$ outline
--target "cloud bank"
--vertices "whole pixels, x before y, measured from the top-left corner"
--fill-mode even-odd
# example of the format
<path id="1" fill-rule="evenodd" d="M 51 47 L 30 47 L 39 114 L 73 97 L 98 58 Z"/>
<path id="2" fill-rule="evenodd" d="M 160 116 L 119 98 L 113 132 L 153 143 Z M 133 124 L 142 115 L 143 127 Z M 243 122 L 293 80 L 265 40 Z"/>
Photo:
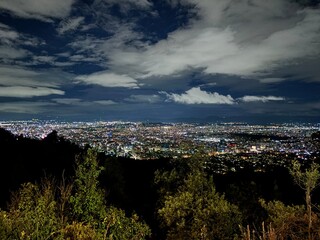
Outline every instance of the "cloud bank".
<path id="1" fill-rule="evenodd" d="M 49 18 L 62 18 L 68 16 L 71 10 L 72 5 L 74 2 L 74 0 L 40 0 L 42 1 L 36 0 L 0 0 L 0 9 L 8 11 L 17 16 L 24 18 L 32 18 L 45 21 Z"/>
<path id="2" fill-rule="evenodd" d="M 120 72 L 124 69 L 128 69 L 128 75 L 140 78 L 149 78 L 157 76 L 168 76 L 200 68 L 205 74 L 221 74 L 251 77 L 267 76 L 277 69 L 288 65 L 297 63 L 300 59 L 308 57 L 319 57 L 320 49 L 320 9 L 306 9 L 302 10 L 296 4 L 283 0 L 274 0 L 266 2 L 255 0 L 250 3 L 246 1 L 233 1 L 203 0 L 201 1 L 181 1 L 189 4 L 194 3 L 198 18 L 191 20 L 188 26 L 179 28 L 169 33 L 166 39 L 161 39 L 154 44 L 145 44 L 138 38 L 134 39 L 134 33 L 131 42 L 143 46 L 135 48 L 127 45 L 128 38 L 124 39 L 118 38 L 119 33 L 115 34 L 113 38 L 107 40 L 108 44 L 98 45 L 99 51 L 108 53 L 108 65 L 112 71 Z M 117 41 L 111 40 L 117 37 Z"/>
<path id="3" fill-rule="evenodd" d="M 53 94 L 58 95 L 64 95 L 65 93 L 64 91 L 56 89 L 44 87 L 33 87 L 17 86 L 1 87 L 0 85 L 0 97 L 7 97 L 26 98 L 42 96 L 53 95 Z"/>
<path id="4" fill-rule="evenodd" d="M 124 101 L 134 103 L 157 103 L 161 101 L 162 100 L 160 96 L 155 94 L 151 94 L 153 95 L 132 95 L 129 97 L 124 99 Z"/>
<path id="5" fill-rule="evenodd" d="M 241 98 L 239 98 L 240 101 L 245 102 L 261 102 L 278 101 L 284 101 L 285 99 L 284 97 L 270 96 L 245 96 Z"/>
<path id="6" fill-rule="evenodd" d="M 7 102 L 1 103 L 0 108 L 0 112 L 14 113 L 29 114 L 35 114 L 42 113 L 47 111 L 48 107 L 52 107 L 57 106 L 53 103 L 45 102 L 34 102 L 21 101 L 17 102 Z"/>
<path id="7" fill-rule="evenodd" d="M 201 90 L 200 87 L 194 87 L 196 88 L 191 88 L 191 89 L 182 94 L 168 93 L 163 92 L 168 98 L 169 99 L 177 103 L 188 104 L 234 104 L 234 99 L 229 95 L 225 96 L 220 94 L 216 92 L 212 93 L 204 91 Z"/>
<path id="8" fill-rule="evenodd" d="M 184 93 L 180 94 L 171 93 L 163 92 L 159 92 L 166 95 L 168 100 L 178 103 L 185 104 L 230 104 L 228 105 L 239 103 L 237 102 L 242 102 L 246 103 L 251 102 L 261 102 L 265 103 L 271 101 L 284 101 L 285 99 L 284 97 L 272 96 L 251 96 L 247 95 L 240 98 L 235 99 L 229 95 L 225 96 L 220 94 L 216 92 L 211 93 L 206 91 L 201 90 L 200 87 L 194 87 Z"/>
<path id="9" fill-rule="evenodd" d="M 94 84 L 99 85 L 105 87 L 116 87 L 135 88 L 139 88 L 139 87 L 136 80 L 128 76 L 124 75 L 120 75 L 108 72 L 102 71 L 104 72 L 100 72 L 94 73 L 90 75 L 80 76 L 76 77 L 76 80 L 83 83 L 88 84 Z"/>

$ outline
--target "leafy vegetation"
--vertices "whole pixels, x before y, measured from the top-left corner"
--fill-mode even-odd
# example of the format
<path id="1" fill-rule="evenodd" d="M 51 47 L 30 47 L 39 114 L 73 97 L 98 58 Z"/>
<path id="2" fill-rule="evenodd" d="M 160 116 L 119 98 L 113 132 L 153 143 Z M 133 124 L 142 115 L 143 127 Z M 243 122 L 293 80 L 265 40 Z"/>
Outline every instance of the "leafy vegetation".
<path id="1" fill-rule="evenodd" d="M 65 239 L 95 240 L 104 239 L 122 240 L 159 239 L 240 239 L 247 240 L 260 239 L 264 240 L 305 239 L 311 240 L 320 239 L 320 214 L 318 205 L 320 197 L 318 187 L 320 176 L 317 156 L 314 162 L 307 165 L 295 161 L 289 168 L 277 169 L 272 172 L 255 172 L 247 169 L 234 173 L 219 175 L 213 173 L 207 166 L 207 160 L 200 154 L 196 154 L 190 159 L 139 161 L 117 158 L 108 158 L 93 149 L 82 149 L 62 139 L 54 132 L 43 140 L 32 140 L 22 137 L 17 137 L 0 129 L 0 144 L 2 148 L 3 161 L 9 161 L 9 168 L 1 168 L 1 191 L 5 194 L 1 195 L 0 226 L 0 239 L 60 240 Z M 16 190 L 11 196 L 8 206 L 4 207 L 9 190 Z M 27 153 L 22 161 L 20 151 Z"/>
<path id="2" fill-rule="evenodd" d="M 191 161 L 193 168 L 187 167 L 188 171 L 181 175 L 177 175 L 177 171 L 174 169 L 169 172 L 157 173 L 157 181 L 160 185 L 161 182 L 166 183 L 161 190 L 161 194 L 168 192 L 162 195 L 163 199 L 160 199 L 162 203 L 157 211 L 162 225 L 167 232 L 167 239 L 233 239 L 238 231 L 238 225 L 241 224 L 241 215 L 237 207 L 225 200 L 224 196 L 216 192 L 213 179 L 206 174 L 203 167 L 195 166 L 193 161 Z M 181 182 L 174 190 L 171 185 L 167 192 L 166 190 L 169 182 L 174 183 Z M 198 165 L 202 165 L 198 158 Z"/>
<path id="3" fill-rule="evenodd" d="M 98 165 L 97 154 L 94 150 L 89 149 L 83 157 L 77 159 L 77 161 L 73 187 L 64 185 L 57 188 L 54 182 L 47 180 L 40 184 L 34 184 L 29 182 L 22 185 L 21 189 L 13 196 L 8 211 L 0 211 L 0 238 L 5 239 L 97 239 L 144 239 L 151 234 L 150 228 L 144 222 L 140 221 L 136 213 L 129 217 L 127 217 L 124 211 L 106 204 L 104 191 L 99 186 L 98 178 L 102 170 Z M 56 193 L 60 190 L 60 194 Z"/>

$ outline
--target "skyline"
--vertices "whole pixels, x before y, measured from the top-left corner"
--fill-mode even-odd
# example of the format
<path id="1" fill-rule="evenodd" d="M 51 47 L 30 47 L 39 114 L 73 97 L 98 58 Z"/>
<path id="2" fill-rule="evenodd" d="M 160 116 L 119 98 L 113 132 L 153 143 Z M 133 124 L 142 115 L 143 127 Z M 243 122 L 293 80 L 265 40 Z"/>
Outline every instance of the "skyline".
<path id="1" fill-rule="evenodd" d="M 246 1 L 224 0 L 166 0 L 160 1 L 134 0 L 53 0 L 1 0 L 0 7 L 0 120 L 39 119 L 83 120 L 176 121 L 208 122 L 213 121 L 251 121 L 255 122 L 292 121 L 319 122 L 320 112 L 320 8 L 319 1 L 295 0 Z"/>

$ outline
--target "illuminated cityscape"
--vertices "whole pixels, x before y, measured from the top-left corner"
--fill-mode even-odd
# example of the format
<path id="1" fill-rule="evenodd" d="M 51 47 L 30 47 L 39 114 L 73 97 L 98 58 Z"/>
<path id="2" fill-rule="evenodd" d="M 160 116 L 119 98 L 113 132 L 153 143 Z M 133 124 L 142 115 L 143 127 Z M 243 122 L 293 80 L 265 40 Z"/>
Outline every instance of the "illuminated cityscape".
<path id="1" fill-rule="evenodd" d="M 254 167 L 258 172 L 273 165 L 285 165 L 294 159 L 307 160 L 313 159 L 318 150 L 316 144 L 311 137 L 312 133 L 319 131 L 320 124 L 286 124 L 252 125 L 244 123 L 220 123 L 210 124 L 164 123 L 124 122 L 119 121 L 107 122 L 63 122 L 34 120 L 32 121 L 12 121 L 0 123 L 0 127 L 7 129 L 17 136 L 21 136 L 37 139 L 42 139 L 55 130 L 58 136 L 82 146 L 90 146 L 95 148 L 109 156 L 124 157 L 140 160 L 149 160 L 163 158 L 189 158 L 193 156 L 208 157 L 208 165 L 218 172 L 235 171 L 240 168 Z"/>

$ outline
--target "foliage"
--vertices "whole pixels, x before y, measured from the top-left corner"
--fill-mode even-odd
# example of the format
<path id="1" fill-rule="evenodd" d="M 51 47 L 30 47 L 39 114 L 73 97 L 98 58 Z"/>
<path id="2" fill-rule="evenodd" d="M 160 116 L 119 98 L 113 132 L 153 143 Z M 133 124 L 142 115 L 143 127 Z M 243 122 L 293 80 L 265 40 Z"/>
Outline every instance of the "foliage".
<path id="1" fill-rule="evenodd" d="M 73 240 L 132 239 L 140 240 L 145 238 L 151 234 L 150 227 L 138 219 L 140 218 L 135 214 L 130 217 L 126 216 L 124 211 L 111 206 L 107 207 L 104 192 L 99 186 L 98 178 L 102 169 L 98 166 L 97 153 L 89 149 L 85 155 L 77 160 L 76 172 L 73 186 L 64 182 L 58 186 L 52 181 L 47 180 L 40 184 L 27 183 L 23 184 L 21 188 L 14 196 L 11 200 L 11 204 L 7 212 L 0 210 L 0 239 L 26 239 L 31 240 L 35 239 L 40 240 L 52 239 L 59 240 L 66 239 Z M 71 215 L 66 213 L 71 211 Z"/>
<path id="2" fill-rule="evenodd" d="M 97 152 L 91 149 L 88 149 L 87 153 L 81 158 L 77 160 L 77 169 L 76 167 L 74 186 L 75 194 L 71 196 L 70 200 L 73 214 L 76 220 L 90 225 L 96 230 L 97 234 L 96 238 L 99 239 L 103 237 L 111 239 L 143 239 L 151 233 L 149 227 L 145 224 L 138 221 L 138 217 L 135 215 L 130 218 L 126 217 L 124 211 L 113 207 L 107 207 L 105 200 L 105 191 L 99 187 L 99 183 L 98 178 L 103 169 L 98 163 L 98 157 Z"/>
<path id="3" fill-rule="evenodd" d="M 281 240 L 288 239 L 299 240 L 305 239 L 314 240 L 320 238 L 320 227 L 319 229 L 320 221 L 319 217 L 312 209 L 311 195 L 312 191 L 318 186 L 319 178 L 320 178 L 319 167 L 317 164 L 313 163 L 307 168 L 303 169 L 300 163 L 294 160 L 292 166 L 289 171 L 295 182 L 302 189 L 305 191 L 305 206 L 297 205 L 286 205 L 280 201 L 273 201 L 267 202 L 261 198 L 260 202 L 261 206 L 267 211 L 268 217 L 267 221 L 268 225 L 267 229 L 265 228 L 263 223 L 261 231 L 256 231 L 251 230 L 249 224 L 246 229 L 242 228 L 241 230 L 243 239 L 248 240 L 257 238 L 265 240 L 270 240 L 277 239 Z"/>
<path id="4" fill-rule="evenodd" d="M 61 234 L 65 240 L 95 240 L 97 236 L 96 232 L 90 225 L 86 225 L 83 223 L 76 222 L 72 222 L 72 223 L 67 225 L 66 227 L 61 230 Z"/>
<path id="5" fill-rule="evenodd" d="M 46 239 L 54 232 L 59 229 L 60 225 L 56 210 L 56 202 L 54 198 L 54 190 L 50 181 L 47 181 L 40 186 L 30 183 L 23 184 L 21 189 L 14 197 L 8 212 L 2 211 L 1 214 L 1 224 L 2 234 L 1 239 Z"/>
<path id="6" fill-rule="evenodd" d="M 120 240 L 125 239 L 138 240 L 145 239 L 145 237 L 151 235 L 151 230 L 146 224 L 139 222 L 139 218 L 138 215 L 134 214 L 129 218 L 125 216 L 125 211 L 121 210 L 114 207 L 108 207 L 106 218 L 104 220 L 105 226 L 105 236 L 109 239 Z"/>
<path id="7" fill-rule="evenodd" d="M 290 219 L 298 218 L 303 216 L 305 212 L 305 208 L 304 206 L 296 205 L 288 206 L 283 203 L 284 202 L 278 201 L 271 201 L 267 203 L 267 202 L 261 198 L 260 203 L 262 206 L 267 212 L 269 217 L 269 221 L 272 222 L 275 227 L 281 227 L 284 223 L 285 225 L 289 218 Z"/>
<path id="8" fill-rule="evenodd" d="M 183 184 L 185 180 L 186 174 L 193 172 L 204 172 L 205 160 L 202 156 L 198 158 L 198 155 L 194 155 L 194 157 L 188 160 L 174 159 L 170 161 L 170 169 L 164 171 L 158 170 L 155 171 L 155 175 L 154 182 L 157 185 L 160 196 L 170 195 L 176 192 L 177 188 Z M 163 200 L 163 197 L 158 200 Z"/>
<path id="9" fill-rule="evenodd" d="M 288 170 L 290 170 L 290 174 L 293 176 L 294 180 L 303 190 L 311 192 L 318 186 L 319 182 L 320 175 L 319 170 L 319 165 L 315 163 L 311 164 L 310 168 L 305 169 L 304 172 L 301 168 L 301 164 L 299 162 L 295 161 L 294 161 L 292 166 L 293 167 Z"/>
<path id="10" fill-rule="evenodd" d="M 262 207 L 266 209 L 269 216 L 268 221 L 271 225 L 273 230 L 277 237 L 277 239 L 319 239 L 320 235 L 320 231 L 319 226 L 320 222 L 318 216 L 314 213 L 312 213 L 311 217 L 314 224 L 309 233 L 308 224 L 309 219 L 304 206 L 294 205 L 288 206 L 283 203 L 279 201 L 272 201 L 267 203 L 263 200 L 260 200 Z"/>
<path id="11" fill-rule="evenodd" d="M 320 175 L 319 170 L 319 165 L 315 163 L 312 163 L 311 166 L 303 171 L 301 168 L 301 164 L 299 162 L 295 161 L 294 160 L 292 168 L 290 169 L 290 173 L 293 177 L 295 182 L 305 191 L 305 199 L 307 212 L 308 230 L 308 239 L 311 240 L 313 237 L 313 226 L 315 221 L 314 218 L 315 215 L 312 210 L 312 205 L 311 196 L 312 192 L 319 184 Z"/>
<path id="12" fill-rule="evenodd" d="M 193 172 L 189 172 L 185 175 L 178 175 L 184 177 L 180 185 L 174 190 L 170 188 L 162 201 L 162 206 L 158 209 L 158 213 L 162 226 L 168 231 L 167 238 L 170 239 L 232 239 L 238 228 L 238 224 L 241 223 L 241 215 L 236 206 L 231 204 L 225 200 L 223 196 L 216 192 L 212 178 L 207 176 L 202 168 L 196 168 Z M 163 178 L 169 177 L 169 179 L 165 179 L 161 182 L 158 173 L 157 182 L 174 183 L 173 179 L 176 174 L 176 169 L 170 173 L 165 173 L 160 176 Z M 161 193 L 164 193 L 163 188 Z"/>
<path id="13" fill-rule="evenodd" d="M 75 173 L 74 188 L 74 194 L 70 198 L 70 204 L 71 202 L 73 216 L 77 221 L 86 223 L 96 227 L 102 223 L 106 212 L 105 193 L 99 186 L 98 178 L 100 174 L 103 169 L 98 165 L 97 156 L 97 152 L 91 149 L 89 149 L 83 158 L 77 158 L 77 165 Z"/>

